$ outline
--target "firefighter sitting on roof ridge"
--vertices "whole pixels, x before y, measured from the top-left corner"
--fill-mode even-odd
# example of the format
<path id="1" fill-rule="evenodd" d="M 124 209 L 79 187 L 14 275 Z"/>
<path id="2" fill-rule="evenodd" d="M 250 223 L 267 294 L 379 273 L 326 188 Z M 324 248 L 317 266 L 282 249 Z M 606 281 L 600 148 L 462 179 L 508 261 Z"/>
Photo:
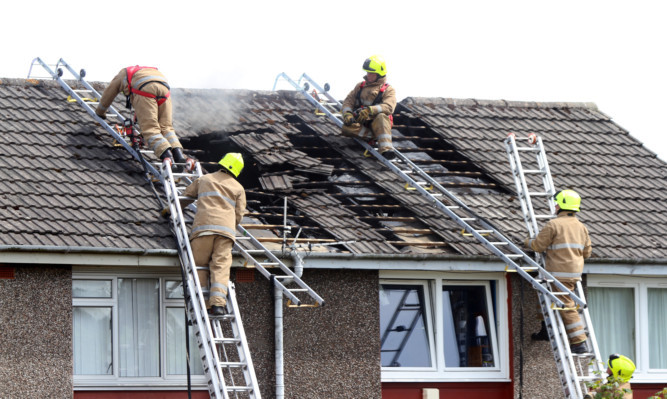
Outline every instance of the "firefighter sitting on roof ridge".
<path id="1" fill-rule="evenodd" d="M 240 223 L 246 208 L 246 196 L 243 186 L 236 180 L 244 167 L 244 162 L 241 153 L 228 153 L 218 162 L 223 168 L 217 172 L 202 176 L 197 179 L 184 190 L 183 196 L 197 199 L 197 209 L 193 223 L 190 238 L 192 252 L 196 266 L 208 266 L 210 274 L 210 284 L 209 299 L 206 305 L 210 313 L 217 316 L 226 314 L 226 298 L 232 260 L 232 250 L 235 240 L 236 226 Z M 207 287 L 208 275 L 207 271 L 197 270 L 202 288 Z M 180 199 L 182 208 L 195 200 Z"/>
<path id="2" fill-rule="evenodd" d="M 396 106 L 396 96 L 394 88 L 386 83 L 386 76 L 387 72 L 384 59 L 378 55 L 374 55 L 364 61 L 363 70 L 367 72 L 364 81 L 356 85 L 343 102 L 341 112 L 343 116 L 344 125 L 341 133 L 346 136 L 358 138 L 367 141 L 374 137 L 377 142 L 379 152 L 387 159 L 394 159 L 395 155 L 392 143 L 391 130 L 393 122 L 392 115 Z"/>
<path id="3" fill-rule="evenodd" d="M 101 118 L 106 119 L 106 112 L 115 98 L 121 91 L 125 94 L 127 99 L 126 104 L 128 108 L 134 107 L 143 138 L 147 146 L 163 161 L 168 158 L 173 162 L 186 164 L 187 160 L 182 151 L 183 147 L 175 133 L 172 124 L 172 105 L 170 97 L 170 89 L 166 77 L 154 67 L 136 66 L 130 66 L 121 70 L 113 79 L 105 90 L 95 111 Z"/>
<path id="4" fill-rule="evenodd" d="M 585 259 L 589 258 L 592 252 L 592 246 L 587 228 L 574 216 L 580 209 L 581 198 L 574 190 L 562 190 L 553 195 L 556 206 L 557 217 L 549 221 L 534 239 L 526 239 L 523 245 L 537 252 L 546 252 L 546 270 L 571 291 L 575 291 L 576 284 L 581 278 Z M 568 296 L 561 296 L 566 308 L 560 312 L 570 341 L 571 352 L 579 354 L 589 352 L 586 342 L 587 338 L 583 329 L 583 324 L 573 299 Z M 548 334 L 543 320 L 541 332 L 532 335 L 533 340 L 549 340 Z"/>
<path id="5" fill-rule="evenodd" d="M 584 399 L 592 399 L 597 397 L 608 398 L 612 398 L 633 399 L 630 381 L 636 368 L 635 364 L 626 356 L 618 354 L 613 354 L 609 356 L 607 364 L 607 373 L 609 377 L 606 384 L 600 386 L 584 396 Z M 619 386 L 614 386 L 616 382 Z"/>

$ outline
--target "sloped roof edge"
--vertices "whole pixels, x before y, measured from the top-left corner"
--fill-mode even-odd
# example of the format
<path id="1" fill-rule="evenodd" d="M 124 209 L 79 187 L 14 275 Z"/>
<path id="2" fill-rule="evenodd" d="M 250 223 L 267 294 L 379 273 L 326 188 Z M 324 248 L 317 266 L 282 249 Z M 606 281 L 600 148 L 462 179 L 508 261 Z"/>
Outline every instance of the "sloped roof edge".
<path id="1" fill-rule="evenodd" d="M 519 101 L 497 100 L 465 99 L 460 99 L 436 97 L 408 97 L 400 102 L 411 104 L 429 104 L 442 105 L 465 106 L 489 106 L 498 107 L 521 108 L 583 108 L 598 111 L 597 104 L 590 102 L 537 102 Z"/>

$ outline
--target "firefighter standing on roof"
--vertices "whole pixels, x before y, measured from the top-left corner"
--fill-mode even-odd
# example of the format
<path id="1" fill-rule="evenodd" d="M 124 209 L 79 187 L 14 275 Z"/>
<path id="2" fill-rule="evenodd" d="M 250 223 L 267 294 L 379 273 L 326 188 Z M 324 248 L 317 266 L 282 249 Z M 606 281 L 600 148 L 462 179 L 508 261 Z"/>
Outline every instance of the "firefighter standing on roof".
<path id="1" fill-rule="evenodd" d="M 557 217 L 549 221 L 534 239 L 528 239 L 524 241 L 525 246 L 537 252 L 546 252 L 546 270 L 562 283 L 565 287 L 574 293 L 577 281 L 581 280 L 585 259 L 589 258 L 592 252 L 592 246 L 587 228 L 574 216 L 580 209 L 581 198 L 574 190 L 564 190 L 554 194 L 554 200 L 556 204 Z M 586 342 L 586 337 L 581 319 L 573 301 L 569 296 L 561 296 L 567 310 L 560 311 L 570 342 L 570 348 L 573 353 L 587 353 Z M 548 340 L 548 336 L 544 322 L 542 322 L 542 330 L 531 337 L 536 340 Z"/>
<path id="2" fill-rule="evenodd" d="M 226 298 L 232 260 L 231 252 L 235 241 L 236 226 L 240 223 L 246 208 L 246 198 L 244 188 L 236 179 L 245 165 L 240 153 L 227 153 L 219 163 L 222 167 L 221 171 L 201 176 L 184 190 L 183 196 L 197 199 L 197 209 L 194 219 L 191 232 L 191 247 L 196 266 L 209 266 L 211 279 L 210 284 L 209 299 L 207 306 L 213 315 L 225 315 Z M 203 271 L 198 271 L 199 276 L 202 287 L 206 287 L 207 273 Z M 180 200 L 182 206 L 187 206 L 192 200 Z"/>
<path id="3" fill-rule="evenodd" d="M 396 106 L 396 94 L 394 88 L 386 83 L 387 79 L 387 73 L 385 61 L 377 54 L 365 60 L 363 70 L 367 72 L 363 82 L 358 83 L 355 87 L 347 96 L 342 105 L 341 112 L 343 116 L 344 124 L 342 131 L 342 135 L 368 140 L 374 137 L 377 142 L 379 152 L 387 159 L 393 159 L 395 155 L 392 144 L 391 130 L 392 126 L 392 114 Z"/>
<path id="4" fill-rule="evenodd" d="M 127 97 L 127 106 L 135 109 L 137 120 L 141 129 L 141 133 L 147 146 L 164 161 L 166 158 L 170 158 L 172 162 L 185 163 L 186 159 L 183 154 L 181 145 L 174 131 L 172 124 L 172 105 L 170 97 L 170 89 L 166 77 L 154 67 L 131 66 L 123 69 L 116 75 L 105 90 L 96 109 L 96 114 L 102 118 L 106 118 L 106 112 L 117 95 L 122 91 Z"/>

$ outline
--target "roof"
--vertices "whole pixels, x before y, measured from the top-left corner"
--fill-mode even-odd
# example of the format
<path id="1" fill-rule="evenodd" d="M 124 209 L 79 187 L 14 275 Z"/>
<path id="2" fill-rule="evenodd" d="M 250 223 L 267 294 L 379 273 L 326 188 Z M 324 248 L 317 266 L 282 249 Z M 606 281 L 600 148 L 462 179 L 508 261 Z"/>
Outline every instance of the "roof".
<path id="1" fill-rule="evenodd" d="M 339 136 L 339 129 L 296 92 L 173 89 L 174 124 L 187 152 L 197 157 L 208 171 L 217 170 L 217 160 L 227 151 L 242 151 L 247 163 L 240 180 L 247 192 L 249 213 L 242 223 L 255 224 L 253 232 L 275 248 L 282 243 L 285 197 L 290 241 L 312 250 L 366 254 L 416 253 L 457 257 L 485 255 L 489 252 L 471 238 L 461 235 L 460 228 L 421 197 L 405 189 L 402 181 L 375 159 L 366 157 L 354 140 Z M 530 103 L 429 98 L 406 98 L 398 104 L 395 115 L 394 143 L 397 148 L 412 157 L 428 159 L 433 166 L 428 172 L 477 212 L 517 241 L 526 236 L 502 140 L 512 131 L 519 136 L 533 132 L 543 137 L 556 187 L 576 189 L 584 198 L 580 218 L 588 226 L 594 245 L 594 256 L 601 259 L 667 259 L 667 243 L 654 232 L 667 230 L 666 184 L 667 165 L 592 104 L 572 103 Z M 40 245 L 146 249 L 175 248 L 167 225 L 158 215 L 158 205 L 138 166 L 122 149 L 113 148 L 110 137 L 76 104 L 66 102 L 63 90 L 54 84 L 4 80 L 0 85 L 0 180 L 2 200 L 0 219 L 4 233 L 0 245 Z"/>

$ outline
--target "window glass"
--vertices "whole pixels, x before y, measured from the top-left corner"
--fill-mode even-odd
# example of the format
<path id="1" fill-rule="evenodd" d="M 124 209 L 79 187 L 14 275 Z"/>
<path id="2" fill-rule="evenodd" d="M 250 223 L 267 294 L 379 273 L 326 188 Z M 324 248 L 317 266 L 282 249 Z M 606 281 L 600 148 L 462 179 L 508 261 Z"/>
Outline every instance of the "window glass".
<path id="1" fill-rule="evenodd" d="M 108 375 L 112 374 L 112 310 L 110 307 L 73 307 L 73 340 L 74 362 L 74 375 Z"/>
<path id="2" fill-rule="evenodd" d="M 424 285 L 380 284 L 380 320 L 381 342 L 381 367 L 432 367 L 431 350 L 429 343 L 429 335 L 427 328 L 424 289 Z"/>
<path id="3" fill-rule="evenodd" d="M 633 288 L 601 287 L 588 287 L 589 310 L 602 359 L 608 359 L 610 354 L 619 353 L 626 355 L 632 359 L 636 359 L 635 346 L 635 297 Z"/>
<path id="4" fill-rule="evenodd" d="M 446 367 L 493 367 L 495 363 L 493 353 L 491 331 L 489 323 L 493 323 L 489 316 L 485 286 L 462 285 L 458 286 L 448 285 L 443 287 L 442 303 L 445 359 Z"/>
<path id="5" fill-rule="evenodd" d="M 119 336 L 119 368 L 120 376 L 144 377 L 153 376 L 159 376 L 160 363 L 159 348 L 160 341 L 159 312 L 159 279 L 144 279 L 118 278 L 118 314 Z"/>
<path id="6" fill-rule="evenodd" d="M 184 298 L 182 281 L 170 280 L 165 281 L 166 293 L 166 299 L 182 299 Z"/>
<path id="7" fill-rule="evenodd" d="M 182 307 L 168 307 L 166 313 L 166 336 L 167 352 L 166 356 L 167 360 L 167 374 L 172 375 L 183 375 L 187 373 L 184 322 L 185 324 L 185 309 Z M 189 327 L 189 336 L 190 366 L 192 374 L 203 374 L 202 364 L 200 359 L 199 352 L 193 327 Z"/>
<path id="8" fill-rule="evenodd" d="M 667 289 L 655 288 L 648 288 L 648 318 L 649 340 L 649 367 L 653 369 L 667 369 Z"/>
<path id="9" fill-rule="evenodd" d="M 74 298 L 111 298 L 112 292 L 111 293 L 112 284 L 111 280 L 73 280 L 72 285 L 72 294 Z"/>

